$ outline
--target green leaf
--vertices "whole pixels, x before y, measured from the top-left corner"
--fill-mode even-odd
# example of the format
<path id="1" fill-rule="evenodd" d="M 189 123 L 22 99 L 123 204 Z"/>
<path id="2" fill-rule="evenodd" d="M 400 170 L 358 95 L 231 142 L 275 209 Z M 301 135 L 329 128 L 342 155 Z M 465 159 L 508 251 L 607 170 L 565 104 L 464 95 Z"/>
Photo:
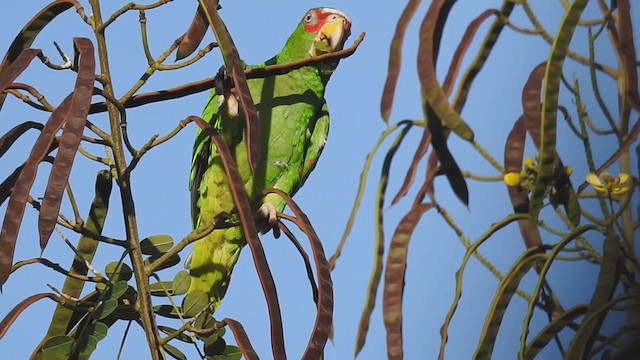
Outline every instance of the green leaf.
<path id="1" fill-rule="evenodd" d="M 50 338 L 46 340 L 42 347 L 43 358 L 50 360 L 51 359 L 67 359 L 71 353 L 72 349 L 74 345 L 74 339 L 68 336 L 64 335 L 58 335 Z"/>
<path id="2" fill-rule="evenodd" d="M 168 354 L 175 359 L 182 360 L 187 360 L 187 357 L 179 350 L 175 347 L 167 343 L 163 345 L 163 348 L 167 353 Z"/>
<path id="3" fill-rule="evenodd" d="M 240 360 L 242 357 L 241 351 L 238 347 L 231 345 L 227 345 L 224 350 L 222 354 L 218 355 L 209 356 L 208 359 L 213 360 Z"/>
<path id="4" fill-rule="evenodd" d="M 119 300 L 126 292 L 129 287 L 129 286 L 126 281 L 119 281 L 113 284 L 112 284 L 110 288 L 109 289 L 109 293 L 107 297 L 109 299 Z"/>
<path id="5" fill-rule="evenodd" d="M 95 287 L 96 291 L 102 294 L 107 290 L 107 284 L 103 283 L 96 283 Z"/>
<path id="6" fill-rule="evenodd" d="M 140 243 L 142 253 L 146 255 L 160 255 L 166 253 L 173 245 L 173 240 L 170 236 L 166 235 L 155 235 L 143 239 Z"/>
<path id="7" fill-rule="evenodd" d="M 176 319 L 180 318 L 178 311 L 182 311 L 179 307 L 177 309 L 175 308 L 171 305 L 156 305 L 158 306 L 153 306 L 153 311 L 158 315 L 169 318 Z"/>
<path id="8" fill-rule="evenodd" d="M 115 299 L 107 299 L 109 300 L 105 300 L 99 308 L 95 316 L 99 320 L 101 320 L 105 318 L 115 311 L 117 309 L 118 301 Z"/>
<path id="9" fill-rule="evenodd" d="M 127 281 L 132 278 L 133 272 L 131 268 L 127 264 L 119 262 L 112 262 L 107 264 L 105 268 L 105 273 L 108 278 L 113 282 L 123 281 Z"/>
<path id="10" fill-rule="evenodd" d="M 167 326 L 159 325 L 158 326 L 159 330 L 167 335 L 171 335 L 177 331 L 178 330 Z M 194 341 L 187 335 L 183 333 L 181 333 L 174 338 L 178 340 L 189 343 L 193 343 Z"/>
<path id="11" fill-rule="evenodd" d="M 179 255 L 175 254 L 177 255 L 172 256 L 168 259 L 155 270 L 155 271 L 159 271 L 168 268 L 172 267 L 180 263 L 180 259 Z M 144 265 L 147 266 L 156 260 L 161 256 L 160 254 L 156 254 L 151 256 L 144 260 Z"/>
<path id="12" fill-rule="evenodd" d="M 216 321 L 210 313 L 204 313 L 196 319 L 194 323 L 194 327 L 201 329 L 207 329 L 213 326 Z M 226 332 L 226 327 L 222 327 L 217 330 L 211 334 L 195 334 L 200 340 L 204 341 L 210 336 L 214 334 L 222 337 Z"/>
<path id="13" fill-rule="evenodd" d="M 95 350 L 97 346 L 97 344 L 99 340 L 93 335 L 89 335 L 86 339 L 86 343 L 82 347 L 79 357 L 80 360 L 89 359 L 91 355 Z"/>
<path id="14" fill-rule="evenodd" d="M 190 318 L 195 316 L 202 310 L 209 305 L 209 298 L 207 294 L 202 290 L 196 289 L 185 296 L 183 300 L 182 307 L 184 316 Z"/>
<path id="15" fill-rule="evenodd" d="M 209 356 L 212 355 L 218 355 L 223 354 L 226 345 L 226 341 L 220 336 L 214 333 L 207 338 L 204 342 L 204 354 Z"/>
<path id="16" fill-rule="evenodd" d="M 161 281 L 163 282 L 158 282 L 150 284 L 149 287 L 151 295 L 156 296 L 168 296 L 173 295 L 175 294 L 173 288 L 173 282 L 171 281 Z"/>
<path id="17" fill-rule="evenodd" d="M 89 333 L 95 336 L 97 340 L 98 341 L 99 341 L 105 338 L 107 334 L 109 329 L 107 325 L 101 322 L 96 322 L 89 327 Z"/>
<path id="18" fill-rule="evenodd" d="M 191 282 L 191 278 L 188 272 L 184 270 L 180 270 L 176 275 L 173 280 L 172 288 L 174 292 L 173 295 L 180 295 L 185 294 L 188 290 L 190 286 Z"/>
<path id="19" fill-rule="evenodd" d="M 194 324 L 195 327 L 201 329 L 205 329 L 211 327 L 216 321 L 211 314 L 207 313 L 197 318 Z M 216 331 L 217 332 L 221 330 L 224 330 L 224 328 L 222 328 Z"/>

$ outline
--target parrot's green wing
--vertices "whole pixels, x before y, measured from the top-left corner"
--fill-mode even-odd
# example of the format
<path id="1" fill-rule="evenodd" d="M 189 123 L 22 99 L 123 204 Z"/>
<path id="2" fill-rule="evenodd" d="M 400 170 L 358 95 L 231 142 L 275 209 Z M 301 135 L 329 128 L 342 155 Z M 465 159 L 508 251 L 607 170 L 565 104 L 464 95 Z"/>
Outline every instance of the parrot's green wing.
<path id="1" fill-rule="evenodd" d="M 314 129 L 311 135 L 309 145 L 306 151 L 301 183 L 304 183 L 311 172 L 315 168 L 317 161 L 323 150 L 327 140 L 329 132 L 329 115 L 327 103 L 324 102 L 319 113 L 317 115 L 317 119 L 315 123 Z"/>
<path id="2" fill-rule="evenodd" d="M 212 143 L 209 137 L 198 127 L 196 131 L 196 140 L 194 144 L 192 159 L 191 170 L 189 181 L 191 211 L 191 215 L 194 229 L 199 226 L 200 211 L 197 203 L 200 196 L 199 185 L 205 172 L 208 167 L 213 155 L 215 155 L 215 148 L 212 148 Z M 216 119 L 219 108 L 219 95 L 215 94 L 215 89 L 212 89 L 208 100 L 202 114 L 202 118 L 207 120 L 211 123 L 213 119 Z"/>

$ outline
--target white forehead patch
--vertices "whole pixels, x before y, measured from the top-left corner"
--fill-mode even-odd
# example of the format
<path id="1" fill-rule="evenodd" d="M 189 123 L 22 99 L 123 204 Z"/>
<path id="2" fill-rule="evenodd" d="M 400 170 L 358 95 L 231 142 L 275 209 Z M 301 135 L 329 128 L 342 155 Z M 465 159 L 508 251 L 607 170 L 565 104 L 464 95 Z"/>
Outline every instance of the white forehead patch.
<path id="1" fill-rule="evenodd" d="M 334 8 L 330 8 L 326 7 L 328 8 L 320 8 L 320 11 L 328 13 L 330 13 L 338 15 L 342 17 L 351 24 L 351 21 L 349 17 L 343 12 Z"/>

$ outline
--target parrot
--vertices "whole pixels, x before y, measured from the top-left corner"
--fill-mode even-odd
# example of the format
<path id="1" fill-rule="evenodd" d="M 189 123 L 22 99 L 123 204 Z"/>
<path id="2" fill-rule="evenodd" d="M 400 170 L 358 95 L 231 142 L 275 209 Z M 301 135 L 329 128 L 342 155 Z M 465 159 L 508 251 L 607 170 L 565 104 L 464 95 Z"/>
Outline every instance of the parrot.
<path id="1" fill-rule="evenodd" d="M 261 139 L 261 160 L 253 174 L 247 160 L 247 148 L 244 120 L 233 92 L 220 93 L 212 90 L 201 117 L 219 131 L 228 146 L 235 161 L 256 218 L 260 232 L 267 232 L 271 229 L 277 230 L 277 213 L 282 212 L 286 204 L 284 199 L 273 193 L 263 196 L 264 189 L 276 188 L 292 196 L 298 191 L 314 168 L 327 140 L 329 128 L 329 112 L 324 96 L 326 85 L 339 61 L 331 61 L 303 67 L 284 74 L 262 78 L 247 79 L 247 84 L 260 119 Z M 227 290 L 233 269 L 246 242 L 241 225 L 236 223 L 227 228 L 213 230 L 210 234 L 194 243 L 194 250 L 184 265 L 189 269 L 191 281 L 189 292 L 199 289 L 208 294 L 213 312 L 218 307 Z M 222 162 L 214 144 L 202 130 L 198 129 L 194 145 L 189 182 L 191 197 L 192 224 L 194 229 L 220 216 L 237 213 Z M 337 9 L 322 7 L 308 10 L 279 53 L 262 64 L 244 67 L 254 68 L 287 63 L 341 50 L 350 33 L 351 21 L 347 15 Z"/>

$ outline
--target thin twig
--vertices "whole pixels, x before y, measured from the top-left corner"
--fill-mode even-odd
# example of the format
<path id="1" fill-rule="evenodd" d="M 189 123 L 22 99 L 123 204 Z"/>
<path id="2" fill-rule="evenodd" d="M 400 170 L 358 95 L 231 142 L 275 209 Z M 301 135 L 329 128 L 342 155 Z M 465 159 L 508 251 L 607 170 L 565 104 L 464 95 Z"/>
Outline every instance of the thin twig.
<path id="1" fill-rule="evenodd" d="M 193 328 L 192 324 L 202 315 L 206 313 L 211 311 L 211 307 L 215 301 L 211 301 L 208 305 L 202 308 L 198 313 L 193 316 L 193 318 L 184 323 L 180 328 L 170 334 L 166 337 L 160 339 L 160 345 L 163 345 L 183 333 L 183 332 Z M 212 326 L 218 326 L 216 330 L 225 326 L 226 324 L 223 322 L 217 322 Z"/>
<path id="2" fill-rule="evenodd" d="M 137 90 L 145 83 L 148 76 L 149 68 L 141 77 L 139 81 L 119 100 L 127 108 L 131 108 L 155 102 L 178 98 L 205 91 L 214 87 L 215 77 L 206 78 L 202 80 L 182 85 L 178 87 L 134 95 Z M 306 59 L 285 64 L 272 65 L 262 68 L 245 69 L 245 75 L 247 79 L 281 75 L 304 66 L 311 66 L 323 62 L 333 60 L 333 61 L 348 57 L 354 54 L 366 34 L 362 32 L 351 47 L 337 52 L 324 54 L 316 57 L 311 57 Z M 106 102 L 92 104 L 90 114 L 100 113 L 106 111 Z M 176 47 L 180 44 L 174 43 Z"/>
<path id="3" fill-rule="evenodd" d="M 54 70 L 63 70 L 72 69 L 73 65 L 74 64 L 70 61 L 72 60 L 67 60 L 61 65 L 55 64 L 50 61 L 48 57 L 43 54 L 45 53 L 39 52 L 37 56 L 44 65 Z"/>
<path id="4" fill-rule="evenodd" d="M 112 137 L 107 133 L 99 127 L 94 124 L 89 120 L 87 118 L 85 126 L 91 131 L 98 136 L 104 141 L 106 146 L 111 146 L 112 141 Z"/>
<path id="5" fill-rule="evenodd" d="M 110 166 L 112 165 L 109 159 L 104 158 L 93 154 L 89 152 L 80 145 L 78 148 L 78 152 L 85 157 L 90 160 L 101 163 L 105 165 Z"/>
<path id="6" fill-rule="evenodd" d="M 81 216 L 78 207 L 77 203 L 70 184 L 71 183 L 67 182 L 66 187 L 67 195 L 74 215 L 75 225 L 79 226 L 83 226 L 84 225 L 84 221 Z"/>
<path id="7" fill-rule="evenodd" d="M 18 90 L 12 89 L 6 89 L 2 92 L 12 95 L 17 98 L 21 100 L 28 105 L 38 110 L 44 111 L 48 111 L 49 110 L 45 107 L 35 102 L 28 96 L 19 92 Z"/>
<path id="8" fill-rule="evenodd" d="M 27 84 L 21 83 L 13 83 L 6 88 L 8 89 L 14 89 L 23 90 L 28 92 L 48 111 L 52 111 L 56 108 L 50 104 L 40 92 L 39 92 L 33 87 Z"/>
<path id="9" fill-rule="evenodd" d="M 118 109 L 120 116 L 120 120 L 119 121 L 121 129 L 121 133 L 126 147 L 133 157 L 138 152 L 133 146 L 129 140 L 127 129 L 127 123 L 126 110 L 122 103 L 110 94 L 98 88 L 94 88 L 94 93 L 102 96 L 106 99 Z"/>
<path id="10" fill-rule="evenodd" d="M 16 262 L 11 268 L 11 273 L 26 265 L 35 264 L 41 264 L 63 275 L 71 277 L 79 280 L 93 282 L 103 282 L 106 280 L 101 277 L 94 277 L 82 275 L 70 272 L 59 265 L 46 258 L 39 257 L 20 261 Z"/>
<path id="11" fill-rule="evenodd" d="M 148 5 L 141 5 L 131 2 L 127 4 L 115 12 L 95 30 L 99 32 L 103 32 L 105 28 L 115 21 L 118 17 L 131 10 L 141 10 L 139 11 L 150 10 L 156 8 L 173 1 L 174 0 L 160 0 L 156 2 Z"/>
<path id="12" fill-rule="evenodd" d="M 464 177 L 475 180 L 485 182 L 490 182 L 503 181 L 504 177 L 503 175 L 488 176 L 484 176 L 473 174 L 468 171 L 463 171 L 462 174 Z"/>
<path id="13" fill-rule="evenodd" d="M 192 58 L 184 61 L 180 63 L 170 65 L 156 64 L 155 67 L 160 71 L 164 71 L 175 70 L 180 69 L 186 67 L 195 63 L 202 58 L 216 47 L 219 45 L 213 42 L 198 51 Z"/>
<path id="14" fill-rule="evenodd" d="M 236 221 L 230 221 L 230 219 L 222 217 L 216 217 L 193 231 L 186 236 L 169 250 L 161 256 L 151 263 L 145 266 L 145 273 L 150 276 L 156 269 L 166 261 L 178 253 L 188 245 L 207 236 L 213 231 L 217 229 L 223 229 L 241 225 Z"/>

